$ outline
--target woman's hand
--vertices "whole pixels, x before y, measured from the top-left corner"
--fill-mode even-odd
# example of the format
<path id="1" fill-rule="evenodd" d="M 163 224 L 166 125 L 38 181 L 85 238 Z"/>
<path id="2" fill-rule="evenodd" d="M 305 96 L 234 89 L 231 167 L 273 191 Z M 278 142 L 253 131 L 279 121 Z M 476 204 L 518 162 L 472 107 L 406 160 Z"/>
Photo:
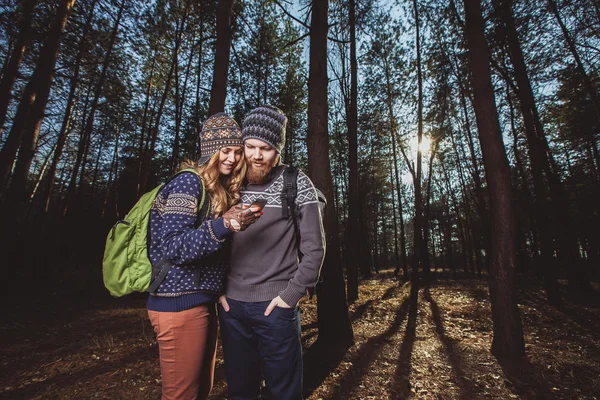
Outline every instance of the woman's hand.
<path id="1" fill-rule="evenodd" d="M 254 208 L 250 208 L 244 209 L 242 204 L 237 204 L 229 209 L 228 211 L 223 214 L 224 226 L 233 232 L 237 232 L 244 231 L 247 227 L 253 223 L 259 218 L 262 213 Z"/>

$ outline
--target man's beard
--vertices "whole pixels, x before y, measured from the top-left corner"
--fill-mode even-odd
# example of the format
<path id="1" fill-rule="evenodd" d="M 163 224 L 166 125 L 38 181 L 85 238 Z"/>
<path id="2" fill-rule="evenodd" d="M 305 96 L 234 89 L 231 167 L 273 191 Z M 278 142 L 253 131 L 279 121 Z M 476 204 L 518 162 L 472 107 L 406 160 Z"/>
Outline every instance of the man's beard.
<path id="1" fill-rule="evenodd" d="M 266 182 L 269 174 L 272 170 L 273 166 L 265 164 L 258 168 L 254 166 L 252 162 L 249 162 L 247 171 L 246 176 L 248 183 L 253 184 L 262 184 Z"/>

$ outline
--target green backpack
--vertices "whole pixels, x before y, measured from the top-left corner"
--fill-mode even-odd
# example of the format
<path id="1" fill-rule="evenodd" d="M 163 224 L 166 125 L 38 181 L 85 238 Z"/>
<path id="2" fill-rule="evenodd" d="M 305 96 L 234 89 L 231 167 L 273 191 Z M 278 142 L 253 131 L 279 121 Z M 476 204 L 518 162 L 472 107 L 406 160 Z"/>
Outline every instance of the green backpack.
<path id="1" fill-rule="evenodd" d="M 172 265 L 167 259 L 163 259 L 153 267 L 148 257 L 148 246 L 150 211 L 153 203 L 160 190 L 178 175 L 185 172 L 191 172 L 198 176 L 202 186 L 202 197 L 199 203 L 198 212 L 204 207 L 205 197 L 204 183 L 195 169 L 184 169 L 173 176 L 164 184 L 158 186 L 149 192 L 144 194 L 133 207 L 123 220 L 118 221 L 112 228 L 108 234 L 106 242 L 103 260 L 103 278 L 105 286 L 113 296 L 120 297 L 133 292 L 154 292 L 166 276 Z"/>

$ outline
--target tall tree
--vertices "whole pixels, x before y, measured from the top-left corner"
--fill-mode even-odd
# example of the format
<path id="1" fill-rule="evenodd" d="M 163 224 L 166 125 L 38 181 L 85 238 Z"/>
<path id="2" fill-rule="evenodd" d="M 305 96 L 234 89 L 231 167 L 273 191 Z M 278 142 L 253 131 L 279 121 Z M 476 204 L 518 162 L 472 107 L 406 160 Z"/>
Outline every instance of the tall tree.
<path id="1" fill-rule="evenodd" d="M 490 259 L 489 283 L 494 331 L 492 350 L 496 357 L 517 360 L 525 355 L 523 332 L 517 302 L 516 283 L 515 278 L 516 268 L 515 217 L 512 202 L 512 191 L 510 179 L 510 169 L 505 151 L 494 97 L 487 43 L 485 37 L 485 29 L 480 0 L 464 0 L 465 9 L 466 33 L 469 49 L 469 58 L 472 74 L 472 83 L 477 124 L 482 149 L 486 178 L 490 192 L 492 221 L 492 253 Z"/>
<path id="2" fill-rule="evenodd" d="M 150 129 L 150 133 L 146 139 L 146 145 L 144 151 L 143 176 L 140 184 L 140 187 L 145 189 L 148 185 L 149 180 L 152 170 L 153 159 L 156 153 L 156 147 L 159 137 L 160 128 L 167 101 L 171 93 L 171 88 L 173 79 L 177 65 L 178 56 L 181 49 L 187 21 L 189 15 L 191 0 L 185 0 L 181 12 L 181 18 L 176 14 L 176 26 L 174 34 L 174 47 L 171 55 L 168 72 L 165 79 L 164 88 L 158 103 L 158 108 L 155 113 L 154 118 L 154 124 Z"/>
<path id="3" fill-rule="evenodd" d="M 356 7 L 355 0 L 350 0 L 348 4 L 349 10 L 350 48 L 350 73 L 351 77 L 350 88 L 349 105 L 346 116 L 348 131 L 348 159 L 349 181 L 348 187 L 349 191 L 348 195 L 349 199 L 348 208 L 348 231 L 346 235 L 346 247 L 348 255 L 346 264 L 347 272 L 348 302 L 352 303 L 358 299 L 358 276 L 360 247 L 362 246 L 362 242 L 360 232 L 358 183 L 359 185 L 358 172 L 358 133 L 357 126 L 358 122 L 357 107 L 358 88 L 357 79 L 356 29 Z"/>
<path id="4" fill-rule="evenodd" d="M 560 27 L 569 50 L 571 53 L 576 63 L 577 68 L 584 80 L 586 89 L 587 89 L 590 96 L 598 119 L 600 119 L 600 102 L 595 88 L 591 80 L 586 71 L 574 41 L 565 24 L 562 19 L 556 3 L 554 0 L 547 0 L 550 9 Z"/>
<path id="5" fill-rule="evenodd" d="M 502 27 L 504 28 L 511 61 L 514 68 L 517 94 L 520 102 L 531 161 L 531 166 L 534 179 L 534 184 L 538 213 L 537 223 L 540 228 L 540 234 L 544 237 L 542 250 L 546 262 L 548 298 L 549 302 L 556 305 L 561 305 L 560 295 L 557 288 L 555 267 L 552 261 L 554 244 L 552 235 L 556 240 L 559 259 L 566 265 L 566 270 L 569 277 L 569 283 L 572 288 L 589 289 L 589 282 L 581 270 L 579 247 L 577 236 L 574 232 L 569 214 L 569 206 L 564 187 L 556 169 L 555 163 L 548 148 L 548 143 L 533 92 L 520 42 L 512 9 L 512 0 L 496 0 L 496 7 L 502 21 Z M 553 220 L 548 225 L 547 216 L 543 214 L 542 210 L 553 216 Z M 549 199 L 546 193 L 546 187 L 549 187 Z M 544 232 L 546 229 L 550 234 Z"/>
<path id="6" fill-rule="evenodd" d="M 19 69 L 26 47 L 31 39 L 32 29 L 32 21 L 33 9 L 38 0 L 24 0 L 21 5 L 21 18 L 18 27 L 19 31 L 8 62 L 2 73 L 2 78 L 0 81 L 0 138 L 2 135 L 3 129 L 6 118 L 8 107 L 10 103 L 12 90 L 18 74 Z"/>
<path id="7" fill-rule="evenodd" d="M 54 78 L 56 62 L 60 46 L 61 37 L 71 10 L 76 0 L 64 0 L 61 1 L 39 56 L 35 69 L 25 89 L 7 140 L 0 152 L 0 185 L 5 185 L 16 154 L 20 146 L 17 162 L 10 186 L 9 196 L 14 203 L 22 200 L 25 195 L 26 179 L 35 151 L 35 147 Z"/>
<path id="8" fill-rule="evenodd" d="M 62 155 L 71 128 L 72 115 L 72 111 L 75 104 L 75 93 L 79 85 L 81 65 L 86 49 L 89 34 L 94 16 L 94 12 L 97 0 L 93 0 L 90 7 L 79 43 L 73 71 L 70 81 L 70 85 L 69 92 L 63 118 L 52 160 L 49 170 L 43 176 L 39 185 L 38 194 L 38 198 L 42 211 L 47 212 L 55 179 L 57 167 Z"/>
<path id="9" fill-rule="evenodd" d="M 316 186 L 323 191 L 330 205 L 334 205 L 333 192 L 333 182 L 330 167 L 329 151 L 328 118 L 327 40 L 328 32 L 328 1 L 313 0 L 312 5 L 312 17 L 310 35 L 309 73 L 308 90 L 308 127 L 307 142 L 309 175 Z M 341 264 L 338 228 L 334 207 L 329 206 L 324 217 L 324 227 L 326 232 L 327 250 L 321 273 L 322 283 L 317 286 L 317 305 L 319 336 L 317 341 L 325 349 L 342 352 L 352 345 L 354 339 L 352 327 L 349 316 Z"/>
<path id="10" fill-rule="evenodd" d="M 81 169 L 81 177 L 83 177 L 86 165 L 86 156 L 89 145 L 90 139 L 94 125 L 95 117 L 101 94 L 107 74 L 118 33 L 123 13 L 127 0 L 122 0 L 120 4 L 114 25 L 112 29 L 107 49 L 102 63 L 100 75 L 94 89 L 94 94 L 92 98 L 92 102 L 83 128 L 80 135 L 80 140 L 79 147 L 75 164 L 71 178 L 63 212 L 67 212 L 76 190 L 76 182 L 80 167 Z"/>
<path id="11" fill-rule="evenodd" d="M 219 0 L 217 7 L 217 34 L 215 58 L 211 91 L 210 104 L 208 114 L 209 116 L 224 110 L 225 106 L 227 83 L 231 42 L 231 21 L 233 10 L 233 0 Z"/>
<path id="12" fill-rule="evenodd" d="M 422 270 L 426 279 L 429 275 L 429 266 L 425 265 L 423 255 L 427 250 L 426 245 L 423 240 L 423 207 L 422 184 L 422 151 L 421 151 L 423 135 L 423 86 L 421 56 L 421 45 L 420 24 L 418 2 L 417 0 L 413 0 L 414 15 L 416 28 L 415 35 L 418 96 L 417 101 L 417 140 L 416 171 L 413 181 L 414 182 L 415 204 L 415 213 L 413 226 L 414 260 L 413 283 L 417 278 L 417 270 Z"/>

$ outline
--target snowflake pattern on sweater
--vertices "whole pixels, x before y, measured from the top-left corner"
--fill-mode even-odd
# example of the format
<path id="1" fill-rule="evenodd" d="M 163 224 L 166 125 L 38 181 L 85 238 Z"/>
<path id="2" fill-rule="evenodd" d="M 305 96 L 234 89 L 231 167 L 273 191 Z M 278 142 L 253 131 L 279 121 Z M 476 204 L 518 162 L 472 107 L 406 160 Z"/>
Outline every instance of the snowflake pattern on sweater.
<path id="1" fill-rule="evenodd" d="M 151 263 L 155 265 L 163 258 L 167 258 L 174 264 L 167 276 L 153 295 L 163 297 L 176 297 L 191 293 L 204 292 L 219 294 L 223 292 L 224 282 L 228 267 L 227 249 L 229 245 L 229 240 L 223 240 L 215 235 L 213 227 L 214 220 L 206 217 L 197 227 L 197 208 L 202 195 L 202 186 L 197 176 L 192 173 L 183 173 L 177 176 L 161 189 L 154 202 L 150 212 L 150 241 L 148 251 Z"/>

